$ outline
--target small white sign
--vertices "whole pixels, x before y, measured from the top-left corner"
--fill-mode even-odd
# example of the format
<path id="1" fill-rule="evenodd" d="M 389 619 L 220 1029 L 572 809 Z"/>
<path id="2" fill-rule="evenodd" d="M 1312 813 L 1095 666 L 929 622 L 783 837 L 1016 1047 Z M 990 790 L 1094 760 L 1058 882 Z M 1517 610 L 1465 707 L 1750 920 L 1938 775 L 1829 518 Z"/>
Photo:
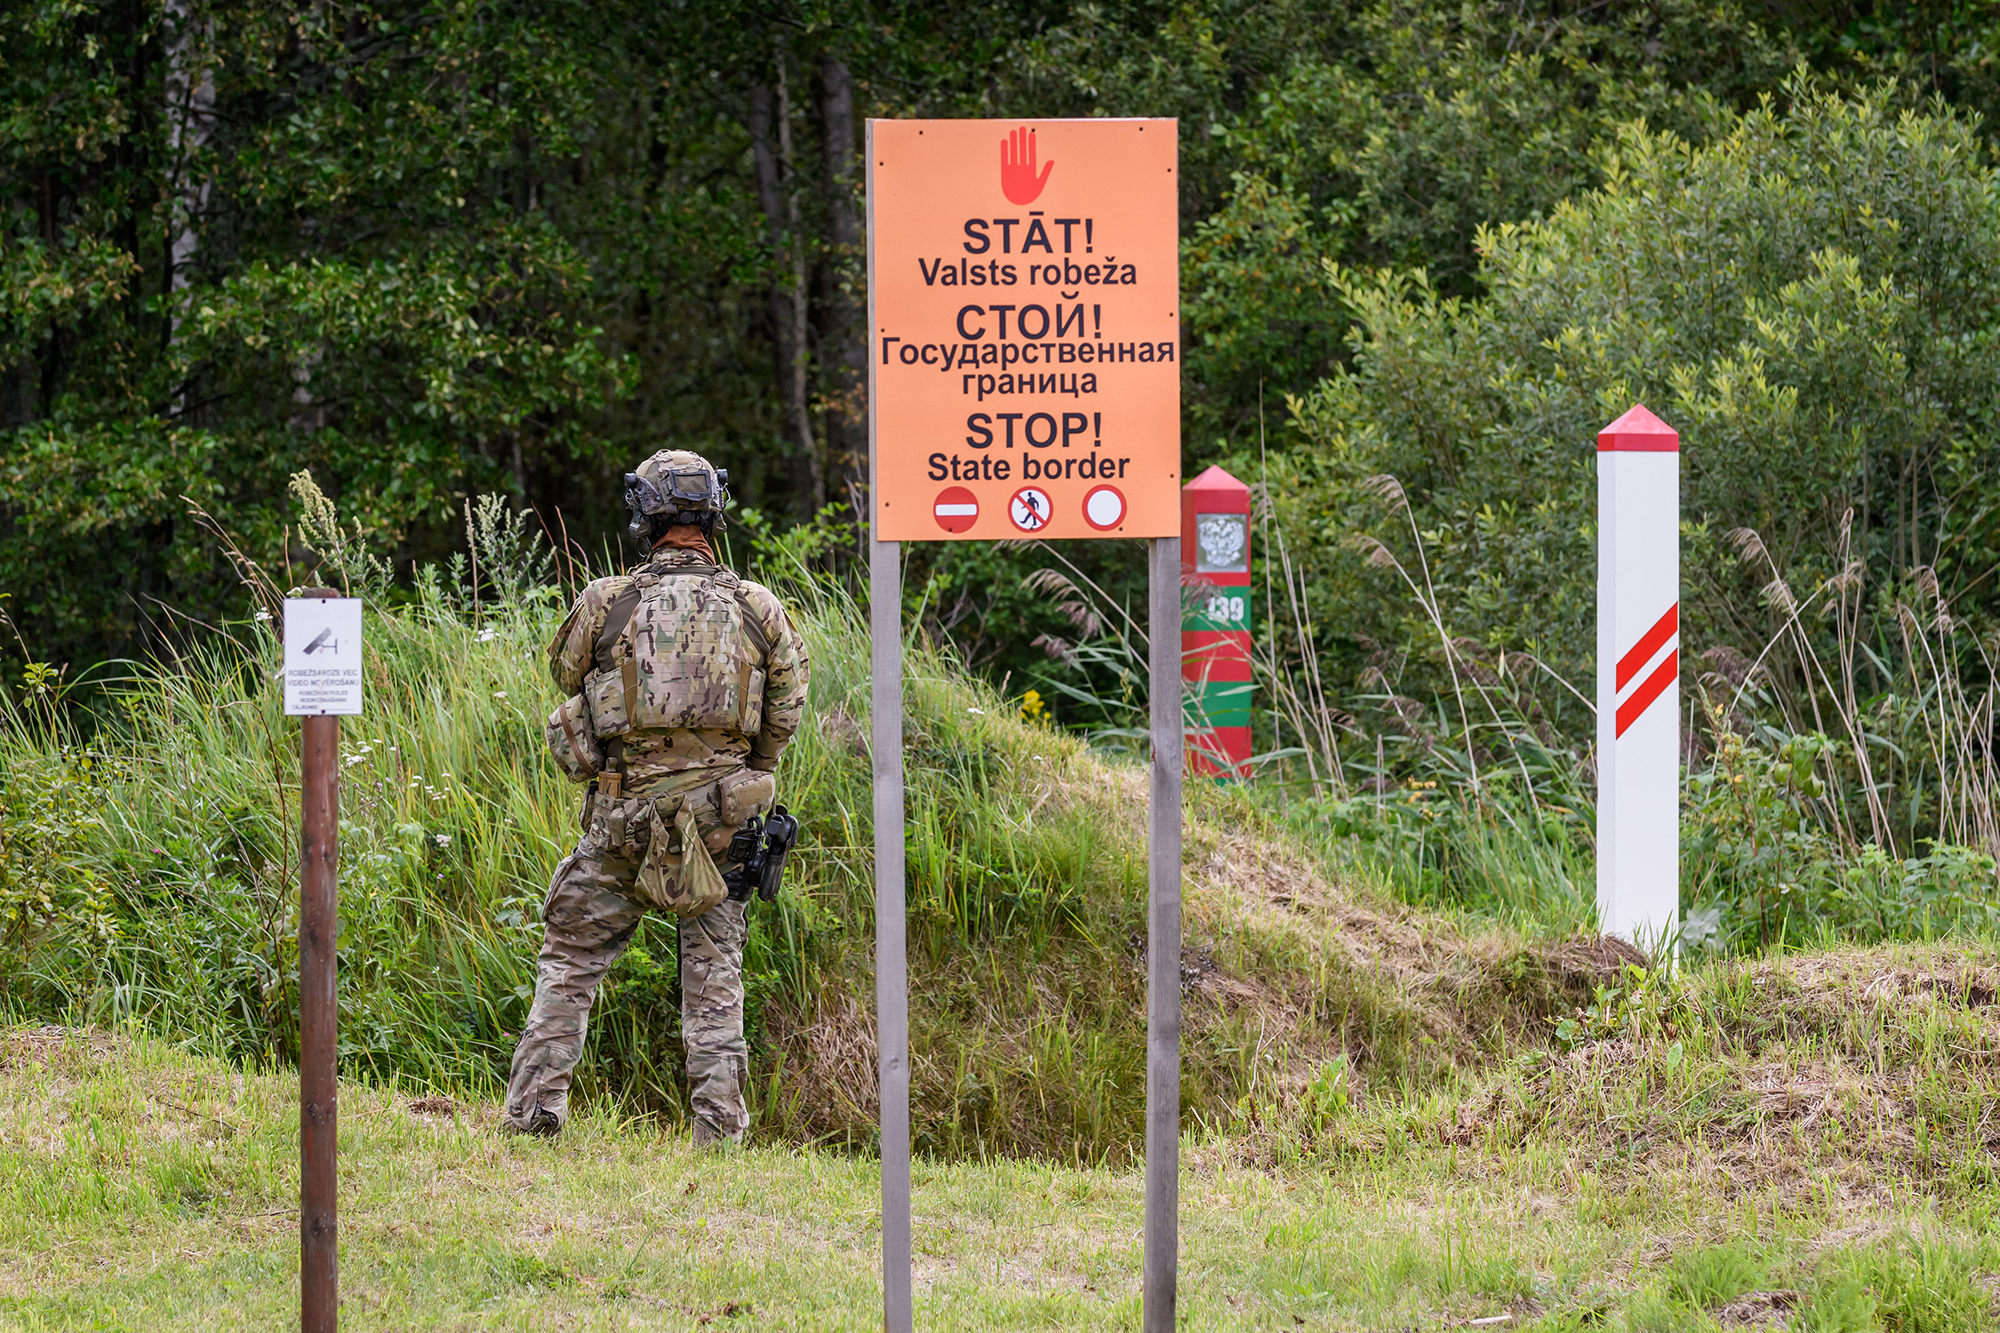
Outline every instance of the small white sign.
<path id="1" fill-rule="evenodd" d="M 290 599 L 285 602 L 284 627 L 284 711 L 287 716 L 359 715 L 362 711 L 362 608 L 360 599 Z"/>

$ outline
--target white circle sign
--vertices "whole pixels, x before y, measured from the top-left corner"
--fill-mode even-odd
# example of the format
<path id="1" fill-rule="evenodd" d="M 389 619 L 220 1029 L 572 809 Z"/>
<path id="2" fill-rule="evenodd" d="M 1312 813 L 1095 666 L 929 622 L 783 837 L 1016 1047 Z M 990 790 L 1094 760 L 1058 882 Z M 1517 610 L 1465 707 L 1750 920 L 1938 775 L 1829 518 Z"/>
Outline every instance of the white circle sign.
<path id="1" fill-rule="evenodd" d="M 1115 528 L 1123 521 L 1126 511 L 1125 497 L 1117 488 L 1107 485 L 1100 485 L 1088 491 L 1083 503 L 1084 518 L 1092 527 L 1101 531 Z"/>

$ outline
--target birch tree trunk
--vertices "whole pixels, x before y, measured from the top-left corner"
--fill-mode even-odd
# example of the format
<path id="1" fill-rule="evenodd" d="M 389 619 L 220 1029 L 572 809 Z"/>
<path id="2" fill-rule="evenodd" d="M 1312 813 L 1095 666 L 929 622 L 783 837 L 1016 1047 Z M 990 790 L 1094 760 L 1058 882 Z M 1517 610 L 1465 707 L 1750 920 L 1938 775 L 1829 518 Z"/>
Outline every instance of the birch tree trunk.
<path id="1" fill-rule="evenodd" d="M 751 89 L 750 124 L 759 198 L 773 253 L 784 279 L 773 283 L 768 296 L 777 357 L 779 386 L 795 448 L 792 471 L 793 486 L 809 516 L 826 503 L 826 487 L 817 444 L 812 431 L 809 402 L 809 301 L 806 248 L 800 223 L 787 66 L 788 53 L 781 36 L 774 52 L 775 85 L 760 82 Z"/>
<path id="2" fill-rule="evenodd" d="M 854 79 L 846 63 L 830 51 L 823 57 L 821 69 L 821 107 L 824 190 L 829 249 L 821 269 L 821 311 L 820 360 L 825 390 L 828 448 L 851 493 L 859 495 L 867 463 L 866 340 L 862 307 L 866 278 L 858 195 L 859 160 L 854 109 Z"/>
<path id="3" fill-rule="evenodd" d="M 171 294 L 184 290 L 200 244 L 199 223 L 206 209 L 212 182 L 198 160 L 213 131 L 216 95 L 213 75 L 212 24 L 194 14 L 190 0 L 166 0 L 165 10 L 169 20 L 166 48 L 166 123 L 169 153 L 170 217 L 166 290 Z M 177 336 L 182 312 L 179 300 L 170 302 L 169 341 Z"/>

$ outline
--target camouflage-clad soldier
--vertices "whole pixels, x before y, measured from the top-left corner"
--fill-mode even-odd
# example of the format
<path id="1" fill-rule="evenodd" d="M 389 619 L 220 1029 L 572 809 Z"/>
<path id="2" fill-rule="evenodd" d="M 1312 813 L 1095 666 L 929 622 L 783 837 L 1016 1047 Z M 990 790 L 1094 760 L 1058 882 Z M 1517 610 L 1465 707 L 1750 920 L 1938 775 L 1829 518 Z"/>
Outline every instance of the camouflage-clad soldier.
<path id="1" fill-rule="evenodd" d="M 774 594 L 720 566 L 709 542 L 726 500 L 726 476 L 694 452 L 663 450 L 625 478 L 634 532 L 652 545 L 647 563 L 586 586 L 549 647 L 551 675 L 568 699 L 549 720 L 549 747 L 574 780 L 594 779 L 584 805 L 584 836 L 555 872 L 544 909 L 545 933 L 533 1006 L 513 1061 L 503 1124 L 515 1132 L 559 1133 L 594 994 L 649 909 L 678 917 L 683 1032 L 697 1145 L 741 1139 L 747 1127 L 742 965 L 746 904 L 731 893 L 745 822 L 773 811 L 777 761 L 801 722 L 810 668 L 804 643 Z"/>

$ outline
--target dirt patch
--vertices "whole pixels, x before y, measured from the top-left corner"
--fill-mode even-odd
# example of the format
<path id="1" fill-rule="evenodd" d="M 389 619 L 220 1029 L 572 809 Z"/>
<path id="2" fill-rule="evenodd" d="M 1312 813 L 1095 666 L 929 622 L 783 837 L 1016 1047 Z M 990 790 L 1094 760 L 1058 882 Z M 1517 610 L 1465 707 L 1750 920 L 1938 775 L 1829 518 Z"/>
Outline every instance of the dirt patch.
<path id="1" fill-rule="evenodd" d="M 1854 950 L 1743 965 L 1753 972 L 1753 983 L 1773 992 L 1773 997 L 1832 1004 L 1851 1014 L 1859 1002 L 1872 1008 L 1935 1004 L 1966 1010 L 1988 1008 L 2000 1000 L 2000 966 L 1976 949 L 1916 953 L 1911 950 Z"/>
<path id="2" fill-rule="evenodd" d="M 1481 955 L 1480 975 L 1483 993 L 1468 1000 L 1496 1017 L 1511 1017 L 1516 1025 L 1524 1023 L 1542 1027 L 1593 1002 L 1600 988 L 1621 986 L 1626 982 L 1629 968 L 1650 966 L 1646 955 L 1628 942 L 1611 937 L 1575 937 L 1532 941 L 1495 951 L 1489 946 Z"/>
<path id="3" fill-rule="evenodd" d="M 1460 1103 L 1455 1113 L 1438 1125 L 1438 1141 L 1447 1146 L 1470 1147 L 1483 1141 L 1500 1123 L 1514 1112 L 1512 1087 L 1502 1084 L 1494 1087 L 1483 1097 L 1471 1097 Z"/>
<path id="4" fill-rule="evenodd" d="M 1612 936 L 1537 942 L 1526 951 L 1556 984 L 1565 989 L 1593 993 L 1597 986 L 1614 984 L 1623 979 L 1627 967 L 1649 967 L 1649 959 L 1645 953 L 1629 942 Z"/>
<path id="5" fill-rule="evenodd" d="M 51 1024 L 35 1027 L 0 1030 L 0 1073 L 27 1068 L 81 1070 L 95 1068 L 122 1054 L 129 1046 L 129 1041 L 122 1036 L 93 1029 L 65 1027 Z"/>
<path id="6" fill-rule="evenodd" d="M 1694 987 L 1732 1042 L 1753 1055 L 1767 1047 L 1811 1039 L 1880 1070 L 1934 1062 L 1940 1023 L 1955 1058 L 1990 1066 L 2000 1064 L 2000 963 L 1989 946 L 1967 943 L 1948 947 L 1890 946 L 1730 964 L 1705 974 Z"/>
<path id="7" fill-rule="evenodd" d="M 1760 970 L 1759 980 L 1780 985 L 1784 991 L 1810 1002 L 1833 1001 L 1849 1009 L 1893 1007 L 1903 1009 L 1933 1005 L 1976 1010 L 1992 1005 L 2000 994 L 2000 970 L 1969 966 L 1953 969 L 1893 962 L 1851 954 L 1779 961 Z"/>
<path id="8" fill-rule="evenodd" d="M 456 1119 L 459 1107 L 448 1097 L 434 1096 L 410 1100 L 405 1108 L 410 1115 L 423 1120 Z"/>
<path id="9" fill-rule="evenodd" d="M 793 1137 L 837 1139 L 854 1126 L 874 1124 L 879 1113 L 878 1054 L 873 1007 L 864 1008 L 855 994 L 830 986 L 821 992 L 819 1007 L 802 1012 L 783 1004 L 774 1004 L 764 1012 L 766 1037 L 783 1062 L 771 1078 L 773 1087 L 811 1088 L 814 1092 L 794 1110 Z"/>
<path id="10" fill-rule="evenodd" d="M 1856 1248 L 1880 1242 L 1896 1234 L 1896 1228 L 1889 1222 L 1876 1220 L 1824 1232 L 1812 1240 L 1807 1250 L 1814 1254 L 1845 1248 Z M 1867 1201 L 1878 1206 L 1886 1202 L 1885 1198 Z"/>
<path id="11" fill-rule="evenodd" d="M 868 736 L 864 725 L 838 705 L 820 714 L 819 721 L 820 728 L 834 746 L 856 756 L 865 758 L 869 752 Z"/>
<path id="12" fill-rule="evenodd" d="M 1781 1330 L 1789 1328 L 1790 1316 L 1799 1304 L 1800 1298 L 1796 1290 L 1782 1289 L 1748 1293 L 1714 1311 L 1717 1321 L 1726 1328 L 1751 1328 Z"/>

